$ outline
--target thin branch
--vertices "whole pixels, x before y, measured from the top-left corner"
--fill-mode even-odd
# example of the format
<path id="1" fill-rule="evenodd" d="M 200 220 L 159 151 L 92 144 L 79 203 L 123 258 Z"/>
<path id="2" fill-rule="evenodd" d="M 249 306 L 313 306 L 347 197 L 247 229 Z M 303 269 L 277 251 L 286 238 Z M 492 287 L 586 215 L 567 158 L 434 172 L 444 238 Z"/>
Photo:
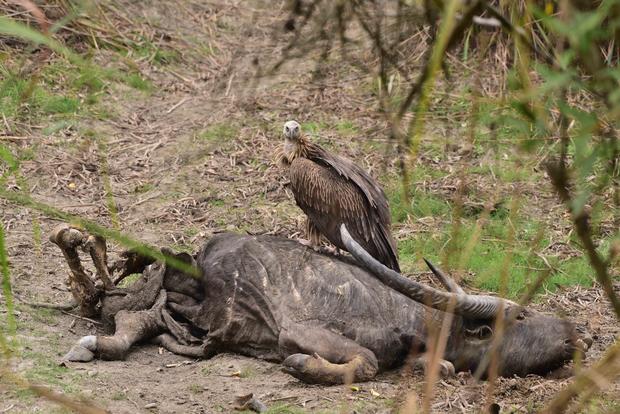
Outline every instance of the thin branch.
<path id="1" fill-rule="evenodd" d="M 549 162 L 547 165 L 547 173 L 551 179 L 552 183 L 562 202 L 564 202 L 571 213 L 576 231 L 584 249 L 587 254 L 591 265 L 595 270 L 597 279 L 603 288 L 612 305 L 618 319 L 620 319 L 620 301 L 614 291 L 607 264 L 597 252 L 596 247 L 592 238 L 591 229 L 589 224 L 590 220 L 589 214 L 582 207 L 581 211 L 574 211 L 571 205 L 573 200 L 569 188 L 570 188 L 568 174 L 564 164 L 556 162 Z"/>

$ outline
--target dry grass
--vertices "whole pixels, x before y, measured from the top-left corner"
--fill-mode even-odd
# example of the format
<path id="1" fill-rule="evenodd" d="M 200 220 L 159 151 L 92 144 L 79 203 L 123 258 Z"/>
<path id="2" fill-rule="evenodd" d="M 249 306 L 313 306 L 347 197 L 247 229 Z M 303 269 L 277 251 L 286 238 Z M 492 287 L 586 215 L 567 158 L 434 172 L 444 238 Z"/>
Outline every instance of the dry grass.
<path id="1" fill-rule="evenodd" d="M 107 1 L 81 14 L 66 28 L 55 36 L 78 51 L 92 50 L 96 61 L 157 85 L 144 91 L 129 88 L 127 80 L 103 77 L 102 100 L 93 104 L 99 115 L 102 107 L 114 109 L 104 117 L 78 111 L 43 113 L 29 110 L 39 101 L 18 100 L 19 116 L 3 118 L 6 130 L 0 142 L 19 163 L 19 174 L 3 165 L 3 218 L 14 289 L 56 301 L 67 295 L 51 293 L 47 282 L 56 283 L 44 265 L 52 254 L 40 237 L 53 223 L 52 218 L 71 219 L 65 212 L 90 220 L 87 225 L 127 244 L 127 233 L 142 241 L 192 250 L 213 233 L 228 230 L 295 236 L 302 221 L 271 158 L 280 121 L 293 116 L 303 122 L 323 144 L 362 162 L 375 174 L 398 189 L 399 175 L 405 174 L 403 197 L 415 186 L 425 195 L 426 204 L 403 202 L 403 220 L 394 226 L 401 245 L 443 232 L 449 236 L 429 246 L 445 255 L 466 251 L 453 268 L 468 283 L 469 255 L 487 260 L 473 249 L 492 236 L 502 255 L 494 260 L 505 277 L 495 285 L 505 290 L 509 267 L 520 254 L 518 234 L 499 238 L 483 232 L 497 210 L 491 202 L 517 193 L 522 209 L 511 208 L 499 224 L 515 223 L 516 214 L 540 218 L 551 237 L 542 250 L 528 249 L 526 254 L 551 253 L 561 262 L 580 253 L 584 243 L 572 237 L 570 216 L 548 187 L 541 188 L 544 161 L 558 154 L 560 129 L 552 128 L 536 140 L 543 143 L 533 152 L 527 152 L 529 124 L 505 109 L 512 103 L 533 100 L 532 90 L 510 95 L 504 84 L 518 81 L 511 45 L 494 33 L 461 30 L 471 40 L 467 60 L 462 49 L 436 43 L 434 55 L 426 45 L 434 36 L 429 27 L 403 26 L 404 35 L 388 31 L 383 49 L 403 52 L 388 58 L 370 47 L 378 39 L 360 21 L 373 18 L 373 10 L 346 10 L 353 24 L 346 35 L 357 43 L 340 43 L 312 34 L 312 20 L 297 33 L 281 35 L 285 11 L 275 14 L 259 1 L 255 5 L 186 3 L 179 17 L 171 12 L 172 5 L 160 2 L 148 9 Z M 395 385 L 387 392 L 398 401 L 409 401 L 412 413 L 421 408 L 425 412 L 479 411 L 495 403 L 526 413 L 541 408 L 555 392 L 554 410 L 580 393 L 578 403 L 587 411 L 592 397 L 603 385 L 612 388 L 600 405 L 615 407 L 613 376 L 619 372 L 611 364 L 595 365 L 572 380 L 526 379 L 499 379 L 480 385 L 467 376 L 435 382 L 436 366 L 427 375 L 424 389 L 419 384 L 423 377 L 386 379 Z M 558 295 L 538 296 L 539 307 L 564 312 L 602 335 L 594 354 L 611 360 L 618 331 L 600 288 L 569 288 Z M 592 215 L 593 221 L 600 220 L 596 242 L 608 240 L 608 269 L 614 272 L 613 246 L 617 246 L 617 215 Z M 384 409 L 383 404 L 337 390 L 317 391 L 311 397 L 345 398 L 369 403 L 359 411 Z M 613 188 L 593 195 L 592 211 L 619 208 Z M 572 106 L 586 110 L 597 108 L 594 96 L 578 90 L 567 99 Z M 33 59 L 32 73 L 44 73 L 38 86 L 47 87 L 46 71 L 56 58 L 40 54 Z M 470 223 L 480 229 L 462 245 L 455 242 L 469 211 L 478 211 Z M 69 2 L 57 1 L 42 8 L 52 20 L 67 14 Z M 535 264 L 541 276 L 558 272 L 556 263 L 547 263 L 547 255 Z M 11 58 L 19 62 L 22 43 L 2 38 Z M 21 20 L 29 17 L 6 2 L 0 2 L 2 10 Z M 441 25 L 438 37 L 450 44 L 450 32 L 462 29 Z M 562 114 L 553 106 L 546 124 L 560 125 Z M 63 76 L 45 95 L 49 101 L 66 82 Z M 534 180 L 523 180 L 518 173 L 526 164 Z M 120 380 L 132 385 L 135 372 L 131 368 Z M 122 399 L 116 404 L 133 410 L 140 406 Z M 441 73 L 442 60 L 453 74 L 449 79 Z M 587 381 L 598 369 L 604 381 Z M 57 323 L 67 327 L 72 319 L 61 317 Z M 524 157 L 535 157 L 534 166 L 518 159 Z M 449 199 L 447 210 L 434 202 Z M 44 287 L 28 273 L 46 279 Z M 48 136 L 42 130 L 51 125 L 57 125 Z M 537 76 L 530 80 L 533 88 L 542 80 Z M 431 170 L 446 172 L 442 177 L 432 176 Z M 280 46 L 288 41 L 290 46 L 280 55 Z M 473 176 L 475 168 L 491 172 Z M 15 330 L 9 326 L 8 338 L 15 338 Z M 120 229 L 113 233 L 96 224 Z M 85 323 L 79 333 L 91 332 Z M 413 214 L 412 206 L 427 214 Z M 549 44 L 534 38 L 538 47 Z M 332 33 L 341 34 L 337 23 Z M 34 205 L 23 193 L 40 203 Z M 9 316 L 14 314 L 7 300 Z M 610 119 L 601 115 L 603 125 Z"/>

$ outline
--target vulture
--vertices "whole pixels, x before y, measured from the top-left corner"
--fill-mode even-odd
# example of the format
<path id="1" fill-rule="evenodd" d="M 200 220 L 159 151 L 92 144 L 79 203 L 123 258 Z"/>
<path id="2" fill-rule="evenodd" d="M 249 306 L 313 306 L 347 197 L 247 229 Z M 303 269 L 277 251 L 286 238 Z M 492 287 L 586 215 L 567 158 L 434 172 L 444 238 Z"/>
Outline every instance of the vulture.
<path id="1" fill-rule="evenodd" d="M 341 239 L 340 226 L 344 223 L 354 239 L 368 252 L 387 267 L 400 273 L 396 244 L 391 235 L 391 223 L 389 206 L 383 190 L 362 168 L 350 160 L 331 153 L 306 139 L 298 122 L 289 120 L 284 126 L 284 142 L 278 157 L 281 164 L 287 168 L 290 185 L 297 204 L 307 216 L 306 227 L 308 239 L 312 245 L 318 246 L 322 235 L 338 248 L 347 250 Z"/>

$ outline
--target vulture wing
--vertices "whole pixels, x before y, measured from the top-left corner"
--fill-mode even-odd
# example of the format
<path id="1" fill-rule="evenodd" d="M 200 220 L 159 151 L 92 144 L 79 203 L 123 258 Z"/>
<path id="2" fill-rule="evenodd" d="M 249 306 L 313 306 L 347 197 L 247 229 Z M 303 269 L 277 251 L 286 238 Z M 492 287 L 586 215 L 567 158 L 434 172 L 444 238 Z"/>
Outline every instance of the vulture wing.
<path id="1" fill-rule="evenodd" d="M 306 214 L 314 226 L 339 248 L 346 249 L 340 238 L 340 224 L 345 223 L 354 238 L 372 255 L 387 266 L 399 272 L 396 246 L 390 232 L 390 216 L 389 207 L 384 192 L 364 170 L 349 160 L 329 153 L 315 144 L 307 143 L 305 157 L 296 158 L 289 166 L 289 178 L 297 204 Z"/>

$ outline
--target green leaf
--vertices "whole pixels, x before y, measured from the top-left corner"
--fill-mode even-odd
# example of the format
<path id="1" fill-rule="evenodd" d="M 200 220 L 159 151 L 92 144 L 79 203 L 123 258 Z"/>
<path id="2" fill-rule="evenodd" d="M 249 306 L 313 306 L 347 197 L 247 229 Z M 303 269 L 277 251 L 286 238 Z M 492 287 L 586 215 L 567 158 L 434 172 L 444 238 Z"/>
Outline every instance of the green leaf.
<path id="1" fill-rule="evenodd" d="M 19 38 L 23 40 L 31 42 L 37 45 L 44 45 L 56 52 L 64 56 L 71 61 L 78 64 L 83 64 L 83 59 L 63 45 L 52 38 L 19 22 L 3 16 L 0 16 L 0 34 Z"/>

